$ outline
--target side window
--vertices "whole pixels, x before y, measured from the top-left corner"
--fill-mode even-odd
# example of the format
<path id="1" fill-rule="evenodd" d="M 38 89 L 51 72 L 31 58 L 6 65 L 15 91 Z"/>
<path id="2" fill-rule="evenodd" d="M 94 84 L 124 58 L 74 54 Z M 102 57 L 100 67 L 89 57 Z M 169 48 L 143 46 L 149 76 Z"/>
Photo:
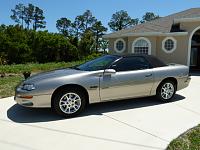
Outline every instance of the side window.
<path id="1" fill-rule="evenodd" d="M 111 69 L 115 69 L 118 72 L 123 71 L 127 71 L 138 70 L 149 69 L 150 67 L 150 65 L 146 59 L 142 57 L 138 57 L 134 56 L 135 57 L 128 57 L 124 58 L 118 62 L 117 62 L 111 66 Z"/>

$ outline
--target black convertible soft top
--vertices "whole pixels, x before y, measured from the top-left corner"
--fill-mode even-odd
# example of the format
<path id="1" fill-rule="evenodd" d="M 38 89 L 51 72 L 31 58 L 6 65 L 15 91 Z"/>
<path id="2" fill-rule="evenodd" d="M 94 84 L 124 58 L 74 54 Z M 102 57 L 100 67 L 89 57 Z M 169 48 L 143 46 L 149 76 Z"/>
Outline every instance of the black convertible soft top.
<path id="1" fill-rule="evenodd" d="M 154 68 L 167 66 L 166 63 L 165 63 L 161 60 L 156 57 L 151 55 L 137 54 L 113 54 L 113 55 L 121 57 L 125 57 L 123 58 L 128 57 L 144 57 L 152 66 Z"/>

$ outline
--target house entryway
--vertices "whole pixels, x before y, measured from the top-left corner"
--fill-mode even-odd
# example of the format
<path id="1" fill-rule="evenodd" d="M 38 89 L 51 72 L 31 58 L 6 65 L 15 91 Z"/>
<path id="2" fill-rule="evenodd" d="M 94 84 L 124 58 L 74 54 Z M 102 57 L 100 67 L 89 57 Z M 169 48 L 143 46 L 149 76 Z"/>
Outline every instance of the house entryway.
<path id="1" fill-rule="evenodd" d="M 191 48 L 190 63 L 190 70 L 195 71 L 200 71 L 200 29 L 196 31 L 193 35 L 191 43 Z"/>

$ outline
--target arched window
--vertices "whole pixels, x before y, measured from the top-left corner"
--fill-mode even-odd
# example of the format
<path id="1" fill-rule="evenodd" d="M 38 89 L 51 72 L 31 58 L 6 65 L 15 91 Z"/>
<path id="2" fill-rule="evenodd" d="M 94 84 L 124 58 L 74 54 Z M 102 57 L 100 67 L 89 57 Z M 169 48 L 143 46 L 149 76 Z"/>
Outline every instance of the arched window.
<path id="1" fill-rule="evenodd" d="M 151 53 L 151 44 L 149 40 L 147 38 L 141 37 L 142 38 L 137 38 L 133 43 L 133 49 L 132 50 L 134 54 L 143 54 L 150 55 Z"/>

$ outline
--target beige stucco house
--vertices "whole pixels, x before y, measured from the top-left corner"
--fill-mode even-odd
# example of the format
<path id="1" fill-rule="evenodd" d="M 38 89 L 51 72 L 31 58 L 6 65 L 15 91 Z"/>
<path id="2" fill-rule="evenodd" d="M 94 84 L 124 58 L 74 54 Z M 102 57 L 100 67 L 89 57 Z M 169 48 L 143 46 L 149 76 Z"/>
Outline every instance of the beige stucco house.
<path id="1" fill-rule="evenodd" d="M 160 18 L 156 20 L 138 25 L 132 28 L 121 30 L 110 34 L 104 35 L 104 38 L 109 40 L 109 53 L 120 53 L 147 54 L 156 56 L 162 60 L 167 63 L 177 63 L 187 65 L 191 67 L 191 69 L 200 69 L 200 8 L 193 8 L 191 9 L 174 14 L 164 17 Z"/>

